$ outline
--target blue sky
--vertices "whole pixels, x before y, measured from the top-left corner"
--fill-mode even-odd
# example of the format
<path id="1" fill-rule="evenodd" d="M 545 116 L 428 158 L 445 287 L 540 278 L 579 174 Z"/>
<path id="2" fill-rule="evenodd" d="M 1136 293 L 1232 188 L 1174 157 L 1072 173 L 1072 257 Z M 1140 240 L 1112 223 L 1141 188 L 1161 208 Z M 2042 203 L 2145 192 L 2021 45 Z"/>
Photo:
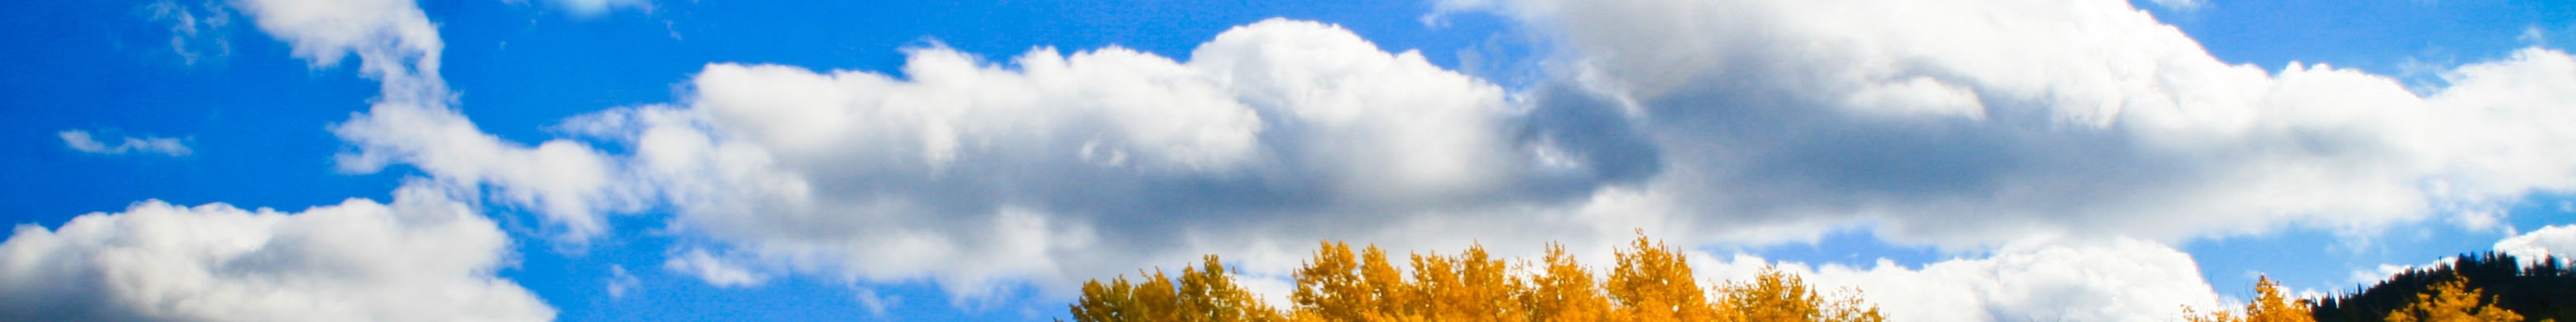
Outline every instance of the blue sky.
<path id="1" fill-rule="evenodd" d="M 2257 273 L 2308 291 L 2348 290 L 2386 265 L 2419 265 L 2466 251 L 2568 254 L 2576 218 L 2576 136 L 2559 129 L 2576 120 L 2567 44 L 2576 44 L 2576 3 L 2544 1 L 1964 1 L 1902 11 L 1887 3 L 1686 2 L 1426 1 L 1207 3 L 1154 1 L 965 3 L 665 1 L 33 1 L 0 3 L 0 179 L 0 219 L 20 225 L 0 252 L 0 292 L 13 297 L 83 289 L 54 308 L 0 308 L 9 318 L 334 319 L 442 308 L 561 320 L 1034 320 L 1062 316 L 1070 285 L 1217 252 L 1274 281 L 1319 238 L 1446 252 L 1472 241 L 1520 255 L 1551 239 L 1606 254 L 1633 229 L 1692 246 L 1718 277 L 1765 263 L 1794 263 L 1825 283 L 1862 286 L 1892 311 L 1940 321 L 2070 315 L 2066 305 L 2120 290 L 2145 290 L 2092 319 L 2156 319 L 2170 308 L 2246 297 Z M 338 316 L 124 301 L 155 292 L 97 285 L 173 285 L 165 299 L 251 289 L 324 299 L 398 296 L 436 285 L 357 277 L 279 284 L 245 276 L 300 280 L 336 268 L 479 285 L 537 302 L 419 304 L 309 300 Z M 397 266 L 296 244 L 411 245 L 352 252 L 410 254 L 441 265 Z M 329 235 L 341 213 L 392 220 L 393 237 Z M 1961 276 L 1978 270 L 2096 275 L 2112 281 L 2008 282 L 2017 276 Z M 202 268 L 211 285 L 117 272 Z M 159 254 L 160 265 L 104 260 L 125 253 Z M 242 263 L 260 255 L 316 265 Z M 1925 302 L 1969 293 L 1978 303 Z M 123 219 L 67 228 L 79 217 Z"/>

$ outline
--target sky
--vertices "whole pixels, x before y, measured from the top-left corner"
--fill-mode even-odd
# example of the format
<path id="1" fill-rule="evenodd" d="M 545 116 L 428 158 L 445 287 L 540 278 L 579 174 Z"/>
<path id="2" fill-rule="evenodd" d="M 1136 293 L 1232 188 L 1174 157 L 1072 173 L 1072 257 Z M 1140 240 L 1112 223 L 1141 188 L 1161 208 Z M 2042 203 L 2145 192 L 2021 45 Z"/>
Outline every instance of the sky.
<path id="1" fill-rule="evenodd" d="M 1220 254 L 1258 294 L 1284 303 L 1290 274 L 1319 240 L 1374 244 L 1401 252 L 1452 253 L 1472 244 L 1524 259 L 1558 242 L 1589 263 L 1608 263 L 1614 247 L 1641 233 L 1686 248 L 1702 277 L 1740 280 L 1772 264 L 1826 286 L 1852 286 L 1899 320 L 2173 321 L 2184 307 L 2241 303 L 2261 275 L 2308 296 L 2349 292 L 2396 271 L 2471 252 L 2566 256 L 2576 251 L 2576 71 L 2576 2 L 2503 0 L 2067 1 L 1464 0 L 1220 3 L 1154 1 L 788 2 L 699 0 L 28 0 L 0 4 L 0 218 L 15 225 L 0 250 L 0 320 L 758 320 L 1016 321 L 1061 318 L 1082 281 L 1192 264 L 1201 254 Z"/>

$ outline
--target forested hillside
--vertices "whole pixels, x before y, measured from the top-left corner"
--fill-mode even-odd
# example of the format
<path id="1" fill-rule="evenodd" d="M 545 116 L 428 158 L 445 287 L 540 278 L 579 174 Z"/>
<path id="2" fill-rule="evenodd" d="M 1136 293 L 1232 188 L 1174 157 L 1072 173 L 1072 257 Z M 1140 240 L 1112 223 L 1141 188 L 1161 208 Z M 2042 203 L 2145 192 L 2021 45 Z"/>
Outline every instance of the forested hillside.
<path id="1" fill-rule="evenodd" d="M 2529 320 L 2576 321 L 2576 273 L 2563 258 L 2550 257 L 2526 266 L 2515 256 L 2490 252 L 2481 254 L 2466 254 L 2445 265 L 2414 269 L 2399 273 L 2375 285 L 2338 296 L 2320 299 L 2314 305 L 2314 316 L 2317 321 L 2387 321 L 2388 313 L 2421 301 L 2420 295 L 2442 283 L 2456 281 L 2470 289 L 2482 290 L 2477 303 L 2515 312 Z"/>

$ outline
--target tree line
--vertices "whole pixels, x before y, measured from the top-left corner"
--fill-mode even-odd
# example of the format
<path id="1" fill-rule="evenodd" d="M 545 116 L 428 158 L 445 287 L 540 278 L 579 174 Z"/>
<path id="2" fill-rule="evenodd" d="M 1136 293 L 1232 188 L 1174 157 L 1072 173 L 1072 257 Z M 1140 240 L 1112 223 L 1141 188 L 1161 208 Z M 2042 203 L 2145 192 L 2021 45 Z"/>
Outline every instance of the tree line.
<path id="1" fill-rule="evenodd" d="M 2576 321 L 2576 268 L 2571 268 L 2566 258 L 2548 256 L 2526 265 L 2516 256 L 2491 252 L 2462 255 L 2444 264 L 2406 270 L 2374 285 L 2348 293 L 2311 301 L 2312 321 Z M 2478 317 L 2466 320 L 2437 318 L 2458 316 Z"/>
<path id="2" fill-rule="evenodd" d="M 1293 307 L 1271 308 L 1242 288 L 1215 255 L 1206 256 L 1200 266 L 1184 267 L 1176 280 L 1160 271 L 1141 272 L 1136 282 L 1121 276 L 1104 283 L 1096 279 L 1084 284 L 1082 297 L 1069 307 L 1076 321 L 1835 321 L 1884 321 L 1876 307 L 1860 300 L 1856 289 L 1827 293 L 1786 272 L 1767 268 L 1752 280 L 1703 286 L 1681 251 L 1642 236 L 1617 251 L 1616 262 L 1606 274 L 1579 264 L 1559 245 L 1549 246 L 1543 259 L 1520 266 L 1491 256 L 1478 245 L 1454 255 L 1411 254 L 1409 272 L 1400 272 L 1384 251 L 1372 245 L 1356 250 L 1346 243 L 1324 242 L 1294 274 Z"/>
<path id="3" fill-rule="evenodd" d="M 1160 270 L 1140 271 L 1135 281 L 1123 275 L 1107 281 L 1092 280 L 1082 285 L 1082 296 L 1069 306 L 1074 321 L 1778 321 L 1878 322 L 1886 319 L 1875 305 L 1862 300 L 1858 289 L 1825 290 L 1809 284 L 1796 275 L 1768 267 L 1751 279 L 1702 285 L 1681 251 L 1641 235 L 1619 250 L 1607 272 L 1598 272 L 1573 260 L 1560 245 L 1550 245 L 1538 261 L 1505 261 L 1474 245 L 1455 255 L 1410 253 L 1408 269 L 1398 270 L 1386 252 L 1372 245 L 1357 249 L 1340 242 L 1323 242 L 1293 274 L 1295 280 L 1288 307 L 1272 307 L 1244 288 L 1214 254 L 1205 256 L 1201 264 L 1183 267 L 1176 277 Z M 2450 264 L 2406 271 L 2367 289 L 2318 299 L 2292 299 L 2278 283 L 2265 277 L 2256 282 L 2257 297 L 2240 309 L 2199 310 L 2186 306 L 2186 322 L 2292 322 L 2343 321 L 2438 322 L 2576 320 L 2576 273 L 2556 257 L 2523 267 L 2513 256 L 2490 253 L 2460 257 Z"/>

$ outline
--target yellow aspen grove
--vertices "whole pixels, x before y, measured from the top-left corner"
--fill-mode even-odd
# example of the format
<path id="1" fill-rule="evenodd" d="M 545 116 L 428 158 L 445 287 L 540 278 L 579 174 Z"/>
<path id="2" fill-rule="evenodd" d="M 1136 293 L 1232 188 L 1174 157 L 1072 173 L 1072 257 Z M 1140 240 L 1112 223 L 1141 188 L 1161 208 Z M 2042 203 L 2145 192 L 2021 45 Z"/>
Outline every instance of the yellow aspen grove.
<path id="1" fill-rule="evenodd" d="M 1369 288 L 1369 283 L 1358 273 L 1360 265 L 1347 243 L 1325 242 L 1315 253 L 1314 257 L 1295 273 L 1296 285 L 1291 297 L 1295 305 L 1295 316 L 1301 320 L 1310 319 L 1330 321 L 1375 321 L 1375 310 L 1381 301 Z"/>
<path id="2" fill-rule="evenodd" d="M 1508 266 L 1504 261 L 1490 258 L 1480 245 L 1471 245 L 1467 250 L 1453 257 L 1413 255 L 1412 259 L 1415 290 L 1411 298 L 1415 299 L 1412 311 L 1431 320 L 1442 321 L 1524 321 L 1526 313 L 1514 305 L 1513 295 L 1522 288 L 1521 282 L 1507 274 Z"/>
<path id="3" fill-rule="evenodd" d="M 1722 314 L 1708 300 L 1704 289 L 1699 286 L 1683 254 L 1658 242 L 1652 242 L 1641 233 L 1629 248 L 1616 254 L 1618 264 L 1611 273 L 1605 286 L 1609 296 L 1619 304 L 1615 312 L 1625 321 L 1732 321 L 1740 319 Z"/>
<path id="4" fill-rule="evenodd" d="M 1140 278 L 1147 280 L 1141 284 L 1132 284 L 1122 276 L 1105 285 L 1095 280 L 1085 283 L 1084 295 L 1072 309 L 1077 321 L 1179 321 L 1176 295 L 1169 281 L 1160 271 L 1148 275 L 1140 272 Z"/>
<path id="5" fill-rule="evenodd" d="M 1743 321 L 1815 321 L 1838 322 L 1876 322 L 1885 320 L 1875 306 L 1866 304 L 1855 294 L 1845 294 L 1829 300 L 1798 277 L 1766 266 L 1752 281 L 1726 283 L 1721 289 L 1720 308 L 1737 316 Z"/>
<path id="6" fill-rule="evenodd" d="M 2280 283 L 2260 275 L 2256 289 L 2258 297 L 2243 308 L 2243 317 L 2224 310 L 2211 311 L 2205 314 L 2195 313 L 2191 308 L 2186 307 L 2186 320 L 2192 322 L 2315 322 L 2310 301 L 2304 300 L 2291 301 L 2282 293 Z"/>
<path id="7" fill-rule="evenodd" d="M 1713 289 L 1727 295 L 1713 298 L 1694 276 L 1682 252 L 1640 235 L 1629 247 L 1619 250 L 1614 268 L 1606 275 L 1589 270 L 1567 255 L 1563 245 L 1550 244 L 1543 259 L 1518 266 L 1492 256 L 1479 244 L 1453 255 L 1411 254 L 1406 270 L 1398 270 L 1379 247 L 1369 246 L 1356 252 L 1346 243 L 1324 242 L 1294 274 L 1293 306 L 1285 309 L 1269 307 L 1244 290 L 1214 254 L 1204 258 L 1204 270 L 1185 266 L 1176 282 L 1158 270 L 1131 282 L 1122 275 L 1105 283 L 1095 279 L 1084 284 L 1082 297 L 1070 308 L 1076 321 L 1529 321 L 1881 321 L 1876 309 L 1853 295 L 1828 299 L 1790 273 L 1767 269 L 1753 281 Z"/>
<path id="8" fill-rule="evenodd" d="M 1370 244 L 1361 254 L 1361 274 L 1375 306 L 1368 308 L 1373 315 L 1383 318 L 1402 317 L 1415 314 L 1407 309 L 1415 300 L 1408 296 L 1413 287 L 1409 285 L 1400 272 L 1394 268 L 1381 249 Z"/>
<path id="9" fill-rule="evenodd" d="M 2487 305 L 2480 305 L 2482 296 L 2480 289 L 2466 287 L 2466 277 L 2455 275 L 2451 280 L 2439 283 L 2417 295 L 2417 300 L 2403 308 L 2394 311 L 2386 316 L 2386 321 L 2393 322 L 2514 322 L 2523 321 L 2523 317 L 2508 310 Z"/>
<path id="10" fill-rule="evenodd" d="M 1597 286 L 1592 272 L 1584 268 L 1565 253 L 1563 245 L 1551 244 L 1547 248 L 1545 258 L 1538 264 L 1543 265 L 1524 285 L 1525 289 L 1519 293 L 1518 298 L 1530 321 L 1539 322 L 1560 322 L 1603 321 L 1609 316 L 1609 303 Z"/>
<path id="11" fill-rule="evenodd" d="M 2278 282 L 2268 279 L 2268 276 L 2258 276 L 2257 292 L 2258 296 L 2256 300 L 2246 305 L 2245 314 L 2246 322 L 2315 322 L 2311 301 L 2305 299 L 2291 301 L 2283 293 L 2283 288 Z"/>
<path id="12" fill-rule="evenodd" d="M 1237 284 L 1215 255 L 1204 256 L 1204 270 L 1185 266 L 1178 285 L 1158 270 L 1150 274 L 1139 273 L 1144 283 L 1132 284 L 1122 276 L 1105 285 L 1095 280 L 1086 283 L 1083 288 L 1084 294 L 1071 309 L 1076 321 L 1186 321 L 1197 322 L 1284 321 L 1279 312 L 1267 306 Z"/>
<path id="13" fill-rule="evenodd" d="M 1193 270 L 1185 266 L 1180 282 L 1177 287 L 1182 321 L 1283 321 L 1283 316 L 1236 283 L 1230 272 L 1226 270 L 1215 255 L 1204 256 L 1204 270 Z"/>

